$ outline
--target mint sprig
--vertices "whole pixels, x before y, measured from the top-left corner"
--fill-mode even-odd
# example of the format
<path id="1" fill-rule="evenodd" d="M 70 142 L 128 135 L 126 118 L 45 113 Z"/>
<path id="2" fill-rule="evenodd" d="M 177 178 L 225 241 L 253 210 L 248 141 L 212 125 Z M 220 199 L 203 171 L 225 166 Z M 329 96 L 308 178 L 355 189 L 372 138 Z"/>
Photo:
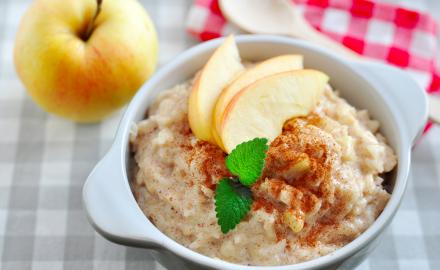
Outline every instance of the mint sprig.
<path id="1" fill-rule="evenodd" d="M 225 234 L 229 231 L 235 228 L 235 227 L 246 215 L 250 211 L 250 207 L 252 203 L 251 193 L 249 189 L 241 185 L 235 180 L 224 178 L 217 185 L 215 192 L 215 203 L 218 222 L 221 228 L 221 231 Z"/>
<path id="2" fill-rule="evenodd" d="M 217 220 L 222 232 L 225 234 L 236 227 L 247 214 L 250 210 L 253 201 L 250 186 L 255 183 L 258 178 L 260 178 L 264 167 L 266 155 L 268 148 L 267 144 L 268 140 L 264 138 L 257 138 L 240 144 L 230 153 L 226 159 L 226 166 L 231 173 L 237 177 L 233 178 L 223 178 L 217 185 L 215 192 L 215 207 Z"/>
<path id="3" fill-rule="evenodd" d="M 229 171 L 234 175 L 238 176 L 241 183 L 246 186 L 251 186 L 261 175 L 264 166 L 266 154 L 268 147 L 267 142 L 269 141 L 265 138 L 256 138 L 250 141 L 244 142 L 236 146 L 236 148 L 227 156 L 226 161 L 226 165 Z"/>

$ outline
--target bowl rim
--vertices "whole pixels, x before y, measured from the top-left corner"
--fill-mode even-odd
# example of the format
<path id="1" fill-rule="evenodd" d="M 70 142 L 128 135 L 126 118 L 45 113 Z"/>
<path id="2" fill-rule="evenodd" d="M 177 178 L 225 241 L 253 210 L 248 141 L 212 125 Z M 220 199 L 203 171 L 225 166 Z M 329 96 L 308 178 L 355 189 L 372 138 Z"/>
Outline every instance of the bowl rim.
<path id="1" fill-rule="evenodd" d="M 326 255 L 307 261 L 294 264 L 274 266 L 248 266 L 212 258 L 192 250 L 175 241 L 159 230 L 161 235 L 155 236 L 161 238 L 160 246 L 179 256 L 199 264 L 210 267 L 220 267 L 230 269 L 263 269 L 267 270 L 306 269 L 313 269 L 317 267 L 325 267 L 350 257 L 366 246 L 380 235 L 392 220 L 401 202 L 406 188 L 410 165 L 411 145 L 408 135 L 402 130 L 398 135 L 396 145 L 400 147 L 400 152 L 398 156 L 398 164 L 394 188 L 389 200 L 383 211 L 370 227 L 352 241 L 344 246 Z M 127 150 L 130 126 L 143 99 L 150 99 L 156 97 L 147 95 L 146 90 L 165 78 L 170 71 L 177 66 L 203 53 L 216 47 L 223 41 L 224 37 L 222 37 L 199 44 L 188 49 L 183 52 L 156 72 L 133 98 L 122 118 L 115 137 L 115 142 L 119 142 L 122 156 L 121 161 L 125 163 L 125 154 Z M 358 62 L 347 59 L 333 54 L 325 49 L 304 41 L 279 36 L 265 35 L 237 35 L 235 38 L 238 45 L 242 43 L 259 43 L 264 42 L 282 44 L 293 46 L 299 46 L 337 62 L 351 70 L 367 82 L 371 80 L 352 67 Z M 404 128 L 402 124 L 396 123 L 402 120 L 393 115 L 392 119 L 400 130 Z M 129 185 L 129 177 L 124 163 L 124 181 Z M 372 85 L 372 89 L 387 103 L 383 95 Z M 129 189 L 134 200 L 134 196 L 129 187 Z M 136 206 L 140 209 L 136 201 Z M 149 222 L 148 218 L 144 218 Z"/>

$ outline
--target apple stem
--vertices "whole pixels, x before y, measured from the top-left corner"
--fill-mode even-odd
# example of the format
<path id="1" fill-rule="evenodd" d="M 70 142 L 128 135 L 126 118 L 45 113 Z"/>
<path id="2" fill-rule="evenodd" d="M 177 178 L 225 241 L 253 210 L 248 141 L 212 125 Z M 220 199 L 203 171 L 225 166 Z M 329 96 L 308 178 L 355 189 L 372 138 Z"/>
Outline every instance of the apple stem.
<path id="1" fill-rule="evenodd" d="M 96 18 L 97 18 L 101 10 L 101 7 L 103 0 L 96 0 L 97 3 L 97 7 L 94 15 L 91 21 L 88 25 L 87 29 L 84 36 L 84 40 L 88 40 L 90 37 L 94 28 Z"/>

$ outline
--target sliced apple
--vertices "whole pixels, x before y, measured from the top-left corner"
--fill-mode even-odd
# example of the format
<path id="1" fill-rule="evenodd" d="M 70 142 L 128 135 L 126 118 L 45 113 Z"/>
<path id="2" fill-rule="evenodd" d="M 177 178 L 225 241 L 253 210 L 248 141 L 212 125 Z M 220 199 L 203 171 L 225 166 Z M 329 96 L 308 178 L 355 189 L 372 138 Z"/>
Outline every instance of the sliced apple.
<path id="1" fill-rule="evenodd" d="M 244 68 L 241 62 L 239 53 L 233 36 L 229 36 L 220 47 L 218 47 L 205 65 L 195 82 L 190 94 L 189 101 L 189 108 L 188 117 L 191 129 L 195 136 L 199 139 L 215 143 L 212 133 L 213 125 L 213 115 L 214 107 L 218 97 L 227 84 L 229 84 Z"/>
<path id="2" fill-rule="evenodd" d="M 247 70 L 242 73 L 229 85 L 223 90 L 218 98 L 214 111 L 214 125 L 213 136 L 217 144 L 223 149 L 222 142 L 219 135 L 220 131 L 221 118 L 225 109 L 233 97 L 242 89 L 260 79 L 274 74 L 292 70 L 303 69 L 303 59 L 302 55 L 283 55 L 271 58 L 260 63 L 254 67 Z"/>
<path id="3" fill-rule="evenodd" d="M 227 106 L 221 120 L 220 129 L 220 137 L 226 152 L 229 153 L 239 144 L 257 137 L 263 137 L 271 141 L 281 133 L 284 122 L 289 119 L 300 116 L 305 116 L 313 110 L 321 97 L 328 81 L 328 76 L 320 71 L 305 69 L 285 72 L 266 77 L 257 81 L 238 92 Z"/>

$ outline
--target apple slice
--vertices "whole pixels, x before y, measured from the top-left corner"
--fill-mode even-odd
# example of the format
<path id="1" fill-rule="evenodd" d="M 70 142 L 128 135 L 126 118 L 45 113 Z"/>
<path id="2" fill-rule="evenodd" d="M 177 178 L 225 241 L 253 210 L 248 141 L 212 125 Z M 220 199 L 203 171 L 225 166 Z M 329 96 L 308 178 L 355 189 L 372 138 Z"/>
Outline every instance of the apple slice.
<path id="1" fill-rule="evenodd" d="M 229 36 L 220 47 L 218 47 L 205 65 L 195 82 L 191 91 L 189 99 L 188 118 L 191 129 L 195 136 L 199 139 L 215 143 L 212 133 L 213 127 L 213 115 L 214 107 L 218 97 L 227 84 L 229 84 L 240 72 L 244 70 L 236 44 L 233 36 Z"/>
<path id="2" fill-rule="evenodd" d="M 220 137 L 226 152 L 229 153 L 239 144 L 257 137 L 263 137 L 271 141 L 281 133 L 284 122 L 289 119 L 300 116 L 305 116 L 314 108 L 320 99 L 328 82 L 328 76 L 320 71 L 305 69 L 285 72 L 266 77 L 248 86 L 237 93 L 226 108 L 221 120 L 220 131 Z"/>
<path id="3" fill-rule="evenodd" d="M 233 97 L 242 89 L 260 79 L 274 74 L 292 70 L 303 69 L 303 59 L 302 55 L 282 55 L 271 58 L 260 63 L 254 67 L 247 70 L 242 73 L 228 86 L 221 92 L 214 109 L 214 125 L 213 136 L 217 144 L 222 148 L 223 148 L 221 140 L 219 135 L 221 118 L 225 109 Z"/>

